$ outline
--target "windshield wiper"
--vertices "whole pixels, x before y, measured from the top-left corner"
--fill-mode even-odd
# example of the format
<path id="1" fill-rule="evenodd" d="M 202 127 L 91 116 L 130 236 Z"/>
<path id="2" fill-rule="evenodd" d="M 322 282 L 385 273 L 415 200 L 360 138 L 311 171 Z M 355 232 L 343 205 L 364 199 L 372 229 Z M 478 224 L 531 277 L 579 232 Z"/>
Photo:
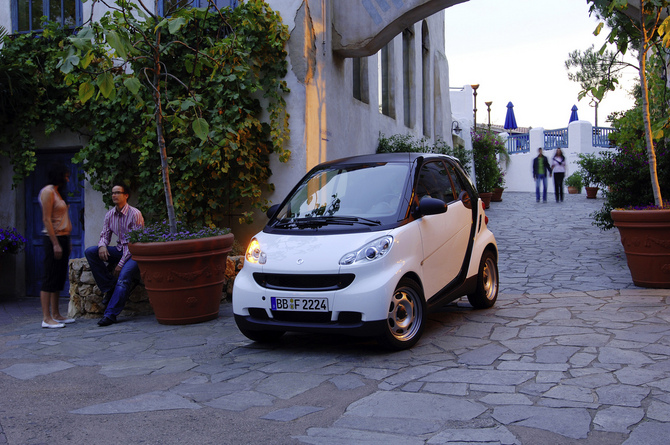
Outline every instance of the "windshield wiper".
<path id="1" fill-rule="evenodd" d="M 274 227 L 281 228 L 296 228 L 321 227 L 325 225 L 348 225 L 361 224 L 369 226 L 376 226 L 381 225 L 380 221 L 373 220 L 360 217 L 348 216 L 317 216 L 319 217 L 314 217 L 291 219 L 279 221 L 274 224 Z"/>

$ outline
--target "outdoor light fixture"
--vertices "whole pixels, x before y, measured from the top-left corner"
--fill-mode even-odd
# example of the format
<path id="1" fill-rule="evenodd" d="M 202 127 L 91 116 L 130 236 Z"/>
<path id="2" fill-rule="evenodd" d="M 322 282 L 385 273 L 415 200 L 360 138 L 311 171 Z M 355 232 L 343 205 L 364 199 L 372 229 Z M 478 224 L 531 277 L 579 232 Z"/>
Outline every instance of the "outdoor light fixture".
<path id="1" fill-rule="evenodd" d="M 476 115 L 477 109 L 476 105 L 477 89 L 479 88 L 479 84 L 472 84 L 471 86 L 473 90 L 474 102 L 474 109 L 473 107 L 474 115 L 474 131 L 476 132 L 477 123 L 476 120 Z"/>
<path id="2" fill-rule="evenodd" d="M 492 101 L 488 101 L 484 103 L 487 105 L 488 117 L 488 130 L 490 134 L 491 128 L 491 121 L 490 116 Z"/>
<path id="3" fill-rule="evenodd" d="M 462 131 L 458 121 L 453 121 L 452 124 L 452 133 L 455 133 L 456 135 L 460 135 Z"/>

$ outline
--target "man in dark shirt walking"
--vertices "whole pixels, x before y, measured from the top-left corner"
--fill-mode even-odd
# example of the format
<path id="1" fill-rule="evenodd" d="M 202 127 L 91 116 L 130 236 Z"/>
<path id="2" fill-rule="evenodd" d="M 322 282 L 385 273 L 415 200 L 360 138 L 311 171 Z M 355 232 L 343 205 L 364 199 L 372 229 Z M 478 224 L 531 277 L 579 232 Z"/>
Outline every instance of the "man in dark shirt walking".
<path id="1" fill-rule="evenodd" d="M 540 184 L 542 181 L 543 187 L 543 202 L 547 203 L 547 175 L 551 176 L 552 171 L 548 160 L 542 153 L 542 148 L 538 148 L 538 156 L 533 161 L 533 177 L 535 181 L 536 198 L 536 202 L 540 203 Z"/>

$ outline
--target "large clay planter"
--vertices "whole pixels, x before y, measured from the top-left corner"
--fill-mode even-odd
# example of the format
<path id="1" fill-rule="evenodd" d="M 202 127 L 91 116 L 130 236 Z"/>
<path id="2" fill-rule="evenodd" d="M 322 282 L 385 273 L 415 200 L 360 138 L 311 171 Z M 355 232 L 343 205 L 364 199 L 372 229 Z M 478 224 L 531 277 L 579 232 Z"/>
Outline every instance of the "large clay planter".
<path id="1" fill-rule="evenodd" d="M 568 186 L 567 189 L 569 194 L 578 194 L 580 193 L 580 189 L 577 187 L 572 186 Z"/>
<path id="2" fill-rule="evenodd" d="M 621 241 L 625 251 L 628 265 L 634 284 L 641 287 L 660 288 L 670 288 L 670 210 L 612 210 L 611 215 L 620 233 Z"/>
<path id="3" fill-rule="evenodd" d="M 494 188 L 492 193 L 491 202 L 501 202 L 502 200 L 502 193 L 503 195 L 504 188 L 500 187 L 496 187 L 498 188 Z"/>
<path id="4" fill-rule="evenodd" d="M 492 196 L 492 192 L 480 192 L 479 194 L 480 198 L 484 204 L 486 209 L 490 208 L 490 204 Z"/>
<path id="5" fill-rule="evenodd" d="M 157 320 L 160 324 L 187 324 L 203 322 L 217 318 L 222 294 L 227 255 L 231 250 L 234 238 L 233 233 L 220 236 L 190 240 L 150 243 L 138 243 L 128 244 L 134 260 L 138 263 L 141 275 Z"/>
<path id="6" fill-rule="evenodd" d="M 599 190 L 599 187 L 587 187 L 589 186 L 585 187 L 586 193 L 586 198 L 589 199 L 596 199 L 598 190 Z"/>

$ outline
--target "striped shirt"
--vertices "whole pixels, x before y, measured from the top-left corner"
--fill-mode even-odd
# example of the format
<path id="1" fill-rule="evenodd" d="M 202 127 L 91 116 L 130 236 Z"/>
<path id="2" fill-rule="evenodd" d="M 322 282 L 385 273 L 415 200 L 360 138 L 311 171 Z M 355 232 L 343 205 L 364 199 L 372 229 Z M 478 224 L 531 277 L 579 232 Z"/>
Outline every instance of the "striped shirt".
<path id="1" fill-rule="evenodd" d="M 109 246 L 112 234 L 115 234 L 118 238 L 116 249 L 123 252 L 122 257 L 118 264 L 119 268 L 123 266 L 131 256 L 128 246 L 128 233 L 136 228 L 144 226 L 144 221 L 142 213 L 137 209 L 127 204 L 120 210 L 115 207 L 108 211 L 105 217 L 102 232 L 101 231 L 98 247 Z"/>

